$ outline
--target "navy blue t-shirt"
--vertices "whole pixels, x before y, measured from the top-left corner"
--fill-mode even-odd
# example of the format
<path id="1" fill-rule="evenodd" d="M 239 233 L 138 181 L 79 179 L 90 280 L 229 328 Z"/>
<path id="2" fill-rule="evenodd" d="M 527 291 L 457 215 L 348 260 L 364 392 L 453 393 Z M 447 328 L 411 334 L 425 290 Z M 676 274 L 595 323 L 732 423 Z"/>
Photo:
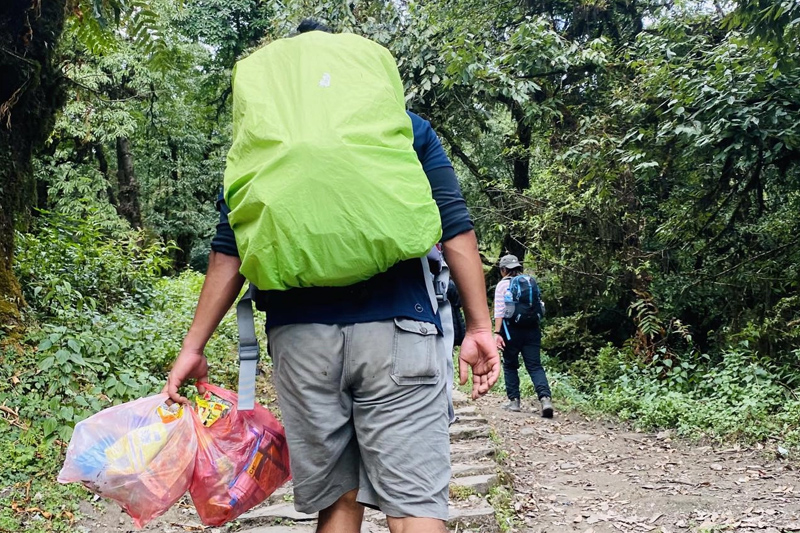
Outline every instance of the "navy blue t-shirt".
<path id="1" fill-rule="evenodd" d="M 297 288 L 284 291 L 261 291 L 257 299 L 258 308 L 267 313 L 267 327 L 298 323 L 345 324 L 401 318 L 408 318 L 433 323 L 441 330 L 441 322 L 431 305 L 420 260 L 415 259 L 401 262 L 368 280 L 346 287 L 327 287 Z M 473 228 L 461 191 L 451 164 L 429 122 L 410 112 L 414 137 L 413 146 L 431 185 L 433 195 L 440 212 L 444 241 Z M 216 252 L 235 256 L 239 256 L 234 235 L 228 220 L 229 209 L 220 194 L 219 202 L 220 220 L 210 247 Z"/>

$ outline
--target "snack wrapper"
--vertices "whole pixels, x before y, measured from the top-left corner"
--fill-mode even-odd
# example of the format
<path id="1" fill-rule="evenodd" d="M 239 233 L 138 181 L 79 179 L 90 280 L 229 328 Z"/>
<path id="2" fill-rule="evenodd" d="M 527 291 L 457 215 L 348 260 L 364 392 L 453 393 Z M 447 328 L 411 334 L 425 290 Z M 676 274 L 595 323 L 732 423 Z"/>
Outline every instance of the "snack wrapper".
<path id="1" fill-rule="evenodd" d="M 60 483 L 80 482 L 99 495 L 116 501 L 133 519 L 135 526 L 141 527 L 170 508 L 189 488 L 194 470 L 197 447 L 197 439 L 191 411 L 177 404 L 166 406 L 167 394 L 159 394 L 106 409 L 77 424 L 68 448 L 65 463 L 57 478 Z"/>
<path id="2" fill-rule="evenodd" d="M 218 526 L 232 520 L 263 501 L 290 478 L 288 449 L 283 427 L 268 410 L 257 404 L 252 411 L 238 411 L 236 407 L 238 398 L 236 393 L 205 383 L 207 390 L 222 402 L 209 398 L 204 400 L 227 405 L 228 411 L 215 418 L 212 413 L 204 422 L 197 412 L 192 411 L 198 445 L 193 477 L 189 490 L 196 509 L 204 525 Z"/>

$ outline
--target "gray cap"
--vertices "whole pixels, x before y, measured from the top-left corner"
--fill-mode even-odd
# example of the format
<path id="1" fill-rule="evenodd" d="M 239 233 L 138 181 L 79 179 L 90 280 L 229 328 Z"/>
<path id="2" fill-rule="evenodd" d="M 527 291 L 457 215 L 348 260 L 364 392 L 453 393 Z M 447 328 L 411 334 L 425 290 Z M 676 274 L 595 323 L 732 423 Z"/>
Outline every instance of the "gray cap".
<path id="1" fill-rule="evenodd" d="M 499 267 L 510 270 L 515 268 L 522 267 L 522 265 L 519 261 L 517 257 L 513 255 L 506 255 L 501 258 L 499 262 Z"/>

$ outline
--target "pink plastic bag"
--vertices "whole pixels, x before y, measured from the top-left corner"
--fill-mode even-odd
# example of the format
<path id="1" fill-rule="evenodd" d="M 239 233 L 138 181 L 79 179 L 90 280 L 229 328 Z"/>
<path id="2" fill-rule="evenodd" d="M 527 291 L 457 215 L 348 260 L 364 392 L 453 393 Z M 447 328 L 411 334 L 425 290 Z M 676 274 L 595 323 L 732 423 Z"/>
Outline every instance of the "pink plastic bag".
<path id="1" fill-rule="evenodd" d="M 190 410 L 177 405 L 166 407 L 167 394 L 161 394 L 108 408 L 77 424 L 68 448 L 65 463 L 58 477 L 60 483 L 81 482 L 93 492 L 117 502 L 133 519 L 135 526 L 141 527 L 170 508 L 189 488 L 195 463 L 197 440 Z"/>
<path id="2" fill-rule="evenodd" d="M 288 449 L 283 428 L 269 411 L 257 404 L 253 411 L 238 411 L 236 407 L 238 399 L 236 393 L 211 385 L 205 385 L 209 392 L 233 404 L 230 413 L 225 417 L 219 419 L 209 427 L 204 427 L 196 413 L 192 414 L 198 441 L 198 446 L 193 478 L 189 490 L 196 509 L 204 524 L 218 526 L 232 520 L 263 501 L 290 478 Z"/>

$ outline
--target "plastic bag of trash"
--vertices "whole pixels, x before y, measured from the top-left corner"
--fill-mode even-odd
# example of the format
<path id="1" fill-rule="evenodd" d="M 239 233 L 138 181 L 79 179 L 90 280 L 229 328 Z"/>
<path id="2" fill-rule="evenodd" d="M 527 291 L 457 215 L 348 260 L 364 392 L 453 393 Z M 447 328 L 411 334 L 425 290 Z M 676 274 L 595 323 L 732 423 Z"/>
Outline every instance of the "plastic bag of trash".
<path id="1" fill-rule="evenodd" d="M 193 478 L 189 490 L 198 514 L 206 525 L 220 525 L 232 520 L 263 501 L 290 478 L 288 449 L 284 430 L 280 423 L 268 410 L 257 404 L 253 410 L 239 412 L 236 407 L 238 398 L 235 393 L 206 383 L 207 394 L 197 400 L 198 410 L 192 412 L 198 443 Z"/>
<path id="2" fill-rule="evenodd" d="M 159 394 L 106 409 L 77 424 L 67 450 L 66 461 L 58 477 L 60 483 L 80 482 L 96 494 L 115 501 L 132 517 L 136 526 L 141 527 L 170 508 L 189 488 L 194 470 L 197 441 L 191 410 L 177 404 L 167 406 L 167 394 Z"/>

